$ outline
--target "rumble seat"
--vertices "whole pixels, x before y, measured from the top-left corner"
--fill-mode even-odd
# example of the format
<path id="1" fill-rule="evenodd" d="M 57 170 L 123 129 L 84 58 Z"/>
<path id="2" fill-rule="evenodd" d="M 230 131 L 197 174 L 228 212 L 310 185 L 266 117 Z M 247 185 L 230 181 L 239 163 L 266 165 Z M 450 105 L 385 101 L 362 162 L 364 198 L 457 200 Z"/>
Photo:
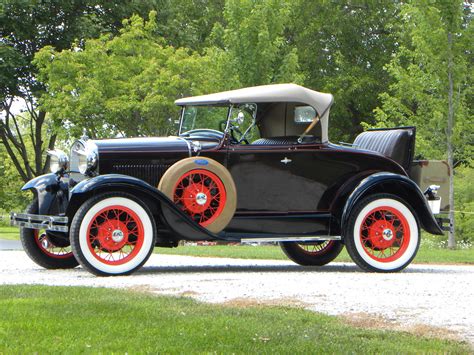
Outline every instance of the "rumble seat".
<path id="1" fill-rule="evenodd" d="M 411 161 L 413 160 L 415 137 L 415 127 L 402 127 L 404 128 L 384 129 L 379 129 L 369 130 L 358 135 L 354 141 L 353 146 L 355 149 L 368 150 L 378 152 L 390 158 L 398 163 L 406 170 L 410 169 Z"/>

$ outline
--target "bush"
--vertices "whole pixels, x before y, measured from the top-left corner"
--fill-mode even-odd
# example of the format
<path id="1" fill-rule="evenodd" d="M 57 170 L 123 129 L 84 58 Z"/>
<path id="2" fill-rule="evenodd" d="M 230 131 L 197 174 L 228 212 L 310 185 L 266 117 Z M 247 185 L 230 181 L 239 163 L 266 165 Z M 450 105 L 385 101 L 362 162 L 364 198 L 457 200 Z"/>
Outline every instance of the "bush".
<path id="1" fill-rule="evenodd" d="M 455 213 L 455 230 L 457 243 L 462 242 L 471 244 L 474 243 L 474 184 L 471 183 L 474 181 L 474 169 L 467 165 L 456 168 L 454 185 L 455 183 L 455 202 L 454 211 L 460 211 Z"/>

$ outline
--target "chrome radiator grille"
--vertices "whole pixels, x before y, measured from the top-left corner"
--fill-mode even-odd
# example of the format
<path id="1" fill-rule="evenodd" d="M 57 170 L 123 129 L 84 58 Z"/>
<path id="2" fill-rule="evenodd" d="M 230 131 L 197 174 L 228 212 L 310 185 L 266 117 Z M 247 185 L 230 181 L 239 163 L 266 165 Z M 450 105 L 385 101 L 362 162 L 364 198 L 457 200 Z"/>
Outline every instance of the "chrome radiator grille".
<path id="1" fill-rule="evenodd" d="M 164 173 L 171 165 L 159 164 L 113 164 L 112 167 L 113 173 L 128 175 L 143 180 L 147 182 L 151 185 L 156 187 Z"/>

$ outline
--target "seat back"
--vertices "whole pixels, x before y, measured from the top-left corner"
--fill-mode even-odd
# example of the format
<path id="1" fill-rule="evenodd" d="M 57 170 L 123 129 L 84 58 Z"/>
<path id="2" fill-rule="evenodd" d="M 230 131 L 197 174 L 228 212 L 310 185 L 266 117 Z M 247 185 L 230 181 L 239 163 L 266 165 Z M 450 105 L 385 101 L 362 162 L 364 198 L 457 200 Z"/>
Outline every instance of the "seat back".
<path id="1" fill-rule="evenodd" d="M 397 162 L 407 171 L 409 170 L 411 163 L 413 159 L 415 139 L 415 127 L 399 127 L 401 128 L 385 129 L 376 129 L 365 131 L 357 136 L 353 144 L 354 148 L 378 152 L 388 157 Z"/>
<path id="2" fill-rule="evenodd" d="M 298 137 L 296 136 L 285 136 L 281 137 L 277 137 L 263 138 L 258 139 L 253 142 L 252 141 L 252 145 L 289 145 L 296 144 L 297 142 Z"/>

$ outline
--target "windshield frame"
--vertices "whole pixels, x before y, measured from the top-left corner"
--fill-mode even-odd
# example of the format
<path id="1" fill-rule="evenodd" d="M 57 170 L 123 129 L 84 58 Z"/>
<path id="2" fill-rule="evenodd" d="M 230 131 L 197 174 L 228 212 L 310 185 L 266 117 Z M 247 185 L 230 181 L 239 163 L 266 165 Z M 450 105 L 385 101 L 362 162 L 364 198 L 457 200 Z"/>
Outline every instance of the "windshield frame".
<path id="1" fill-rule="evenodd" d="M 197 104 L 194 104 L 190 105 L 184 105 L 181 107 L 180 118 L 180 122 L 179 124 L 178 135 L 186 134 L 185 133 L 191 131 L 189 130 L 183 132 L 184 116 L 184 115 L 186 108 L 193 107 L 226 107 L 227 109 L 226 122 L 225 130 L 221 132 L 224 134 L 228 131 L 230 115 L 231 115 L 233 105 L 223 105 L 207 104 L 195 105 Z M 207 129 L 214 130 L 216 129 L 208 128 L 193 128 L 196 129 Z"/>

